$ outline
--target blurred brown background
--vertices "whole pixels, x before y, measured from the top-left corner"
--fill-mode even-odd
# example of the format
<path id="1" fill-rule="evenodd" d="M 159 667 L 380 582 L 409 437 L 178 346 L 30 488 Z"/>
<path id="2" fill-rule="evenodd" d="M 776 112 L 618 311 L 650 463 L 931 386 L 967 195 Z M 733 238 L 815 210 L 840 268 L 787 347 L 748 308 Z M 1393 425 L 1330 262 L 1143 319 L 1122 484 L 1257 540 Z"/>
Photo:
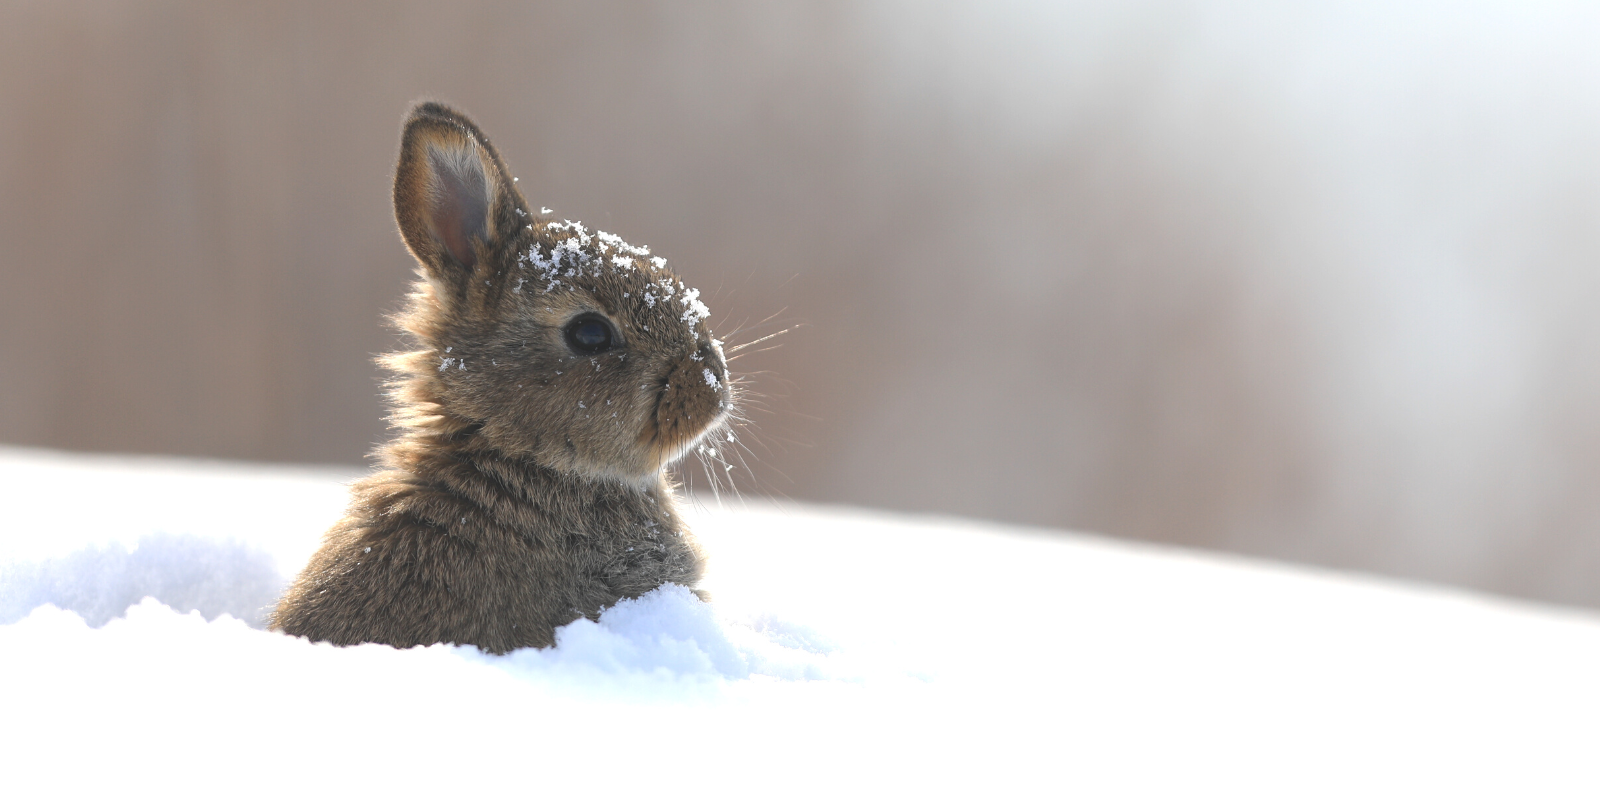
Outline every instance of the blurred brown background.
<path id="1" fill-rule="evenodd" d="M 0 2 L 0 442 L 51 447 L 356 464 L 384 434 L 372 355 L 394 346 L 381 314 L 396 307 L 411 273 L 387 206 L 399 120 L 411 101 L 428 95 L 462 106 L 492 135 L 532 202 L 653 247 L 706 293 L 720 335 L 776 315 L 737 342 L 800 322 L 779 349 L 740 360 L 767 398 L 746 491 L 1099 531 L 1401 575 L 1600 607 L 1600 46 L 1600 17 L 1592 7 L 1551 4 L 1311 4 L 1273 10 L 1219 3 L 277 3 Z"/>

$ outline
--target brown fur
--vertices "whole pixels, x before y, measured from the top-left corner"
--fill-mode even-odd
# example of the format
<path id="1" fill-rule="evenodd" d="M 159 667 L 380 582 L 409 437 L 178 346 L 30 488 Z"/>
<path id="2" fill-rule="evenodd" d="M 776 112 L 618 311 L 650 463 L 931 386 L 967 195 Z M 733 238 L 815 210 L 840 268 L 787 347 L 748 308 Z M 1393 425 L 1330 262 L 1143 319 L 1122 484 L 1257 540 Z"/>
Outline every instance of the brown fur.
<path id="1" fill-rule="evenodd" d="M 437 103 L 415 107 L 404 125 L 393 193 L 397 223 L 422 277 L 397 323 L 414 338 L 417 349 L 384 357 L 397 376 L 390 388 L 398 436 L 378 452 L 384 469 L 355 484 L 349 510 L 280 601 L 271 624 L 288 633 L 341 644 L 380 642 L 402 647 L 439 642 L 473 644 L 492 652 L 553 644 L 554 628 L 670 582 L 693 586 L 702 572 L 701 555 L 677 515 L 674 491 L 663 469 L 727 416 L 733 401 L 722 351 L 704 325 L 704 310 L 693 293 L 646 250 L 572 223 L 534 216 L 489 141 L 467 117 Z M 617 332 L 614 349 L 582 356 L 568 346 L 563 329 L 579 314 L 603 314 Z"/>

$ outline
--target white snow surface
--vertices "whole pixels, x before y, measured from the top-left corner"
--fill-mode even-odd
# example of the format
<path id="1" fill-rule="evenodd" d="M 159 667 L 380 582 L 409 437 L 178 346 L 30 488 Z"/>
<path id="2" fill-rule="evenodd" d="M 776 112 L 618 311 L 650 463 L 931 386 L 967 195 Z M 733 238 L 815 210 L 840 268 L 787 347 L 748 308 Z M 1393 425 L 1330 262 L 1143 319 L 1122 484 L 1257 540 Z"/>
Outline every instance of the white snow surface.
<path id="1" fill-rule="evenodd" d="M 691 508 L 691 524 L 710 554 L 709 605 L 672 586 L 561 629 L 557 647 L 492 657 L 469 647 L 333 647 L 260 630 L 261 614 L 343 508 L 345 472 L 168 459 L 87 456 L 0 447 L 0 720 L 0 773 L 10 796 L 370 796 L 378 793 L 535 796 L 1404 797 L 1600 797 L 1600 619 L 1588 614 L 1430 588 L 1059 532 L 767 502 Z"/>

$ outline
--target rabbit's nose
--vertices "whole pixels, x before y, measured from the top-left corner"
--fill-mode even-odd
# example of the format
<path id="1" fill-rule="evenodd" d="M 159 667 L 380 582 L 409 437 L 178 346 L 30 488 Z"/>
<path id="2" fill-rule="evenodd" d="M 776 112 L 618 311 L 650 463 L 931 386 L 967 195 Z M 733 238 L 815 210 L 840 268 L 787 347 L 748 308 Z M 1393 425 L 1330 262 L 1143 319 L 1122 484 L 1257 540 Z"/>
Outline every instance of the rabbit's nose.
<path id="1" fill-rule="evenodd" d="M 702 344 L 699 348 L 699 354 L 710 369 L 719 380 L 726 380 L 727 369 L 721 348 L 713 342 L 709 341 Z"/>

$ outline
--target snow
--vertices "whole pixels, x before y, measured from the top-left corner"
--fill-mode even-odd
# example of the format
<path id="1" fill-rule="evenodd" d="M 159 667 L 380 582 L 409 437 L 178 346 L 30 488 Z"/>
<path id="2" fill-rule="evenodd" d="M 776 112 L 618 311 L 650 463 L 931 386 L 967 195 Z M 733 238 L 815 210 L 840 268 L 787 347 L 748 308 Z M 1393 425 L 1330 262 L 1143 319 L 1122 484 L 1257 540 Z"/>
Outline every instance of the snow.
<path id="1" fill-rule="evenodd" d="M 708 308 L 698 298 L 700 293 L 698 289 L 689 289 L 680 300 L 686 307 L 681 319 L 692 324 L 707 318 L 710 313 Z"/>
<path id="2" fill-rule="evenodd" d="M 692 508 L 689 521 L 710 554 L 709 605 L 671 586 L 560 630 L 557 647 L 490 657 L 472 648 L 330 647 L 260 630 L 260 612 L 342 509 L 348 472 L 147 458 L 91 457 L 0 447 L 0 652 L 5 676 L 0 771 L 14 795 L 155 793 L 259 796 L 345 793 L 712 796 L 1076 796 L 1105 797 L 1596 796 L 1600 784 L 1592 759 L 1600 738 L 1600 620 L 1587 614 L 1436 589 L 1064 533 L 793 504 Z"/>

